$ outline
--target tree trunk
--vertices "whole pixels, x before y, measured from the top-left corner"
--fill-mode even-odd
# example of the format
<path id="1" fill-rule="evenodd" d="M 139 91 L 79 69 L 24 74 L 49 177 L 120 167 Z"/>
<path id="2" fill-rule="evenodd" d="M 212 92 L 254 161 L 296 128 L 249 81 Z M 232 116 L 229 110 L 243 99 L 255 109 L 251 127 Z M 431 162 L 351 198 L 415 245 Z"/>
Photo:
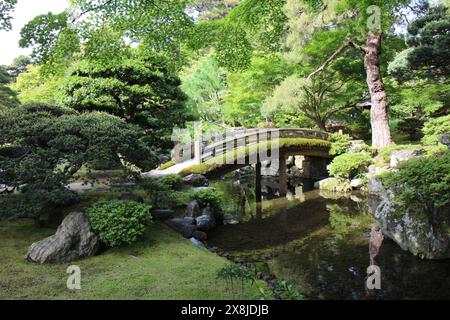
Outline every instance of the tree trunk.
<path id="1" fill-rule="evenodd" d="M 371 116 L 372 138 L 372 146 L 377 147 L 384 147 L 392 144 L 388 116 L 388 107 L 387 96 L 382 79 L 380 68 L 381 40 L 382 35 L 375 35 L 371 32 L 368 32 L 366 40 L 367 46 L 364 60 L 364 64 L 367 75 L 367 81 L 371 97 Z"/>

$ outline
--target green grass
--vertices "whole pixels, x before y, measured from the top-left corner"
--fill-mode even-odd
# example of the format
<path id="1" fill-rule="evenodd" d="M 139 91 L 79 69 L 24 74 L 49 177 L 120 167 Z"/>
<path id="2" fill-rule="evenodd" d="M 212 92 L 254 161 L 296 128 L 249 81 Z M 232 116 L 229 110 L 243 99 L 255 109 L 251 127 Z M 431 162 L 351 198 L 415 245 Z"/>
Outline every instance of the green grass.
<path id="1" fill-rule="evenodd" d="M 239 147 L 220 155 L 214 157 L 200 164 L 191 166 L 182 170 L 179 174 L 186 175 L 193 173 L 203 174 L 204 175 L 222 167 L 225 165 L 225 159 L 232 158 L 234 159 L 241 158 L 256 154 L 261 146 L 266 144 L 268 150 L 272 146 L 270 141 L 266 142 L 261 142 L 257 144 L 243 147 Z M 313 150 L 317 149 L 324 150 L 329 150 L 331 146 L 331 142 L 319 139 L 295 138 L 280 138 L 278 142 L 278 149 L 303 148 L 307 150 Z"/>
<path id="2" fill-rule="evenodd" d="M 145 235 L 138 243 L 125 247 L 107 250 L 99 255 L 71 263 L 48 265 L 33 264 L 25 261 L 24 257 L 30 244 L 54 233 L 53 229 L 38 229 L 28 220 L 10 222 L 0 221 L 0 299 L 231 299 L 232 295 L 227 291 L 225 282 L 216 279 L 216 272 L 228 261 L 204 249 L 196 247 L 161 223 L 157 223 L 147 228 Z M 67 274 L 67 267 L 74 264 L 81 268 L 81 290 L 71 291 L 66 288 Z M 258 287 L 266 287 L 264 282 L 259 281 L 252 286 L 245 285 L 243 299 L 253 299 L 258 294 Z"/>

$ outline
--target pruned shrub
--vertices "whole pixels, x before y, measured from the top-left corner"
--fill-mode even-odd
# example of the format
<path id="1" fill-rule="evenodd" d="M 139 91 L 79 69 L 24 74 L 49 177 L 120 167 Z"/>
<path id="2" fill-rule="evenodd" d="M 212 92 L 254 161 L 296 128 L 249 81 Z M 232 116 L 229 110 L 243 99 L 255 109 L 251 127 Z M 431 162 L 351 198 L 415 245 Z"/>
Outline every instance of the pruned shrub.
<path id="1" fill-rule="evenodd" d="M 396 187 L 401 191 L 399 200 L 403 205 L 412 206 L 423 209 L 423 208 L 444 207 L 450 205 L 450 151 L 446 151 L 443 155 L 439 156 L 415 158 L 400 164 L 397 172 L 389 172 L 384 174 L 380 177 L 383 183 L 387 188 Z"/>
<path id="2" fill-rule="evenodd" d="M 97 202 L 86 211 L 93 229 L 99 237 L 102 242 L 111 247 L 115 247 L 125 244 L 130 244 L 136 241 L 144 233 L 146 225 L 151 222 L 150 207 L 149 205 L 139 203 L 131 201 L 112 200 Z"/>
<path id="3" fill-rule="evenodd" d="M 223 220 L 223 214 L 222 201 L 223 195 L 222 193 L 212 189 L 206 189 L 194 192 L 192 196 L 199 204 L 202 208 L 206 207 L 210 207 L 214 215 L 215 220 L 219 222 Z"/>
<path id="4" fill-rule="evenodd" d="M 346 152 L 350 146 L 351 144 L 352 137 L 351 136 L 347 134 L 334 133 L 330 135 L 330 141 L 332 142 L 330 152 L 331 155 L 340 155 Z"/>
<path id="5" fill-rule="evenodd" d="M 344 178 L 351 179 L 365 172 L 368 166 L 372 160 L 370 155 L 362 153 L 360 154 L 355 154 L 345 153 L 335 158 L 330 165 L 329 170 L 330 175 L 334 177 Z"/>
<path id="6" fill-rule="evenodd" d="M 428 145 L 435 145 L 439 143 L 438 135 L 445 133 L 450 133 L 450 115 L 440 117 L 431 119 L 425 123 L 425 125 L 422 131 L 424 135 L 422 139 L 423 144 Z"/>

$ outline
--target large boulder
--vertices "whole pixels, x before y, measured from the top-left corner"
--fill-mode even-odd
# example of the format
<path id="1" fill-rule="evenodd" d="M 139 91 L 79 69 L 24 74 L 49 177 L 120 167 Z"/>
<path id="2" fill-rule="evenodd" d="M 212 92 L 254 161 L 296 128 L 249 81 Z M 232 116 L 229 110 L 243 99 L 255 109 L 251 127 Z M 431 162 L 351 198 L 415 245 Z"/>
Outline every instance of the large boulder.
<path id="1" fill-rule="evenodd" d="M 208 182 L 207 178 L 202 175 L 198 174 L 191 174 L 183 178 L 183 182 L 192 186 L 197 187 L 208 186 Z"/>
<path id="2" fill-rule="evenodd" d="M 401 150 L 395 150 L 391 151 L 390 160 L 390 167 L 392 168 L 396 168 L 401 162 L 406 161 L 419 156 L 423 155 L 423 150 L 419 149 L 403 149 Z"/>
<path id="3" fill-rule="evenodd" d="M 328 178 L 315 182 L 314 187 L 316 189 L 329 191 L 338 192 L 347 192 L 352 191 L 352 188 L 349 180 L 345 179 L 335 178 Z"/>
<path id="4" fill-rule="evenodd" d="M 195 219 L 190 217 L 185 217 L 183 218 L 176 218 L 170 219 L 165 221 L 166 224 L 177 232 L 181 234 L 186 238 L 191 238 L 193 234 L 197 229 L 196 225 L 195 224 Z"/>
<path id="5" fill-rule="evenodd" d="M 70 262 L 78 259 L 95 255 L 98 251 L 100 246 L 100 240 L 93 232 L 88 219 L 84 213 L 78 212 L 72 212 L 64 219 L 54 235 L 32 244 L 25 258 L 30 262 L 45 263 L 49 263 Z"/>
<path id="6" fill-rule="evenodd" d="M 435 209 L 431 212 L 422 212 L 418 214 L 409 210 L 399 207 L 396 200 L 399 196 L 401 190 L 391 189 L 386 189 L 381 182 L 381 181 L 375 178 L 370 180 L 368 184 L 369 196 L 369 207 L 374 217 L 379 221 L 383 234 L 393 240 L 404 250 L 408 250 L 416 256 L 426 259 L 445 259 L 450 258 L 450 234 L 448 231 L 448 225 L 449 221 L 441 221 L 438 217 L 449 217 L 439 210 L 449 210 L 449 208 Z"/>

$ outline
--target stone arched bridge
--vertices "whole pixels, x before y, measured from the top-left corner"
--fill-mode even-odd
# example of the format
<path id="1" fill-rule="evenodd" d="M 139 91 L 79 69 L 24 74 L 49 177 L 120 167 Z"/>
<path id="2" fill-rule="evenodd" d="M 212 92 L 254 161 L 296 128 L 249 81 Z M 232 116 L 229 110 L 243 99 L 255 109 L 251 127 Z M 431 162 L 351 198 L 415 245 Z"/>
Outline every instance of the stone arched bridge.
<path id="1" fill-rule="evenodd" d="M 327 133 L 315 130 L 298 128 L 254 128 L 250 129 L 240 129 L 196 139 L 192 144 L 177 144 L 173 151 L 173 159 L 176 164 L 164 170 L 154 170 L 144 175 L 155 176 L 177 173 L 185 174 L 194 173 L 199 173 L 209 176 L 218 176 L 250 164 L 255 166 L 256 172 L 256 182 L 260 181 L 261 171 L 261 166 L 270 162 L 273 170 L 278 171 L 281 194 L 285 193 L 287 188 L 286 161 L 287 156 L 301 155 L 305 157 L 309 166 L 321 167 L 317 170 L 324 171 L 331 157 L 329 151 L 331 144 Z"/>

